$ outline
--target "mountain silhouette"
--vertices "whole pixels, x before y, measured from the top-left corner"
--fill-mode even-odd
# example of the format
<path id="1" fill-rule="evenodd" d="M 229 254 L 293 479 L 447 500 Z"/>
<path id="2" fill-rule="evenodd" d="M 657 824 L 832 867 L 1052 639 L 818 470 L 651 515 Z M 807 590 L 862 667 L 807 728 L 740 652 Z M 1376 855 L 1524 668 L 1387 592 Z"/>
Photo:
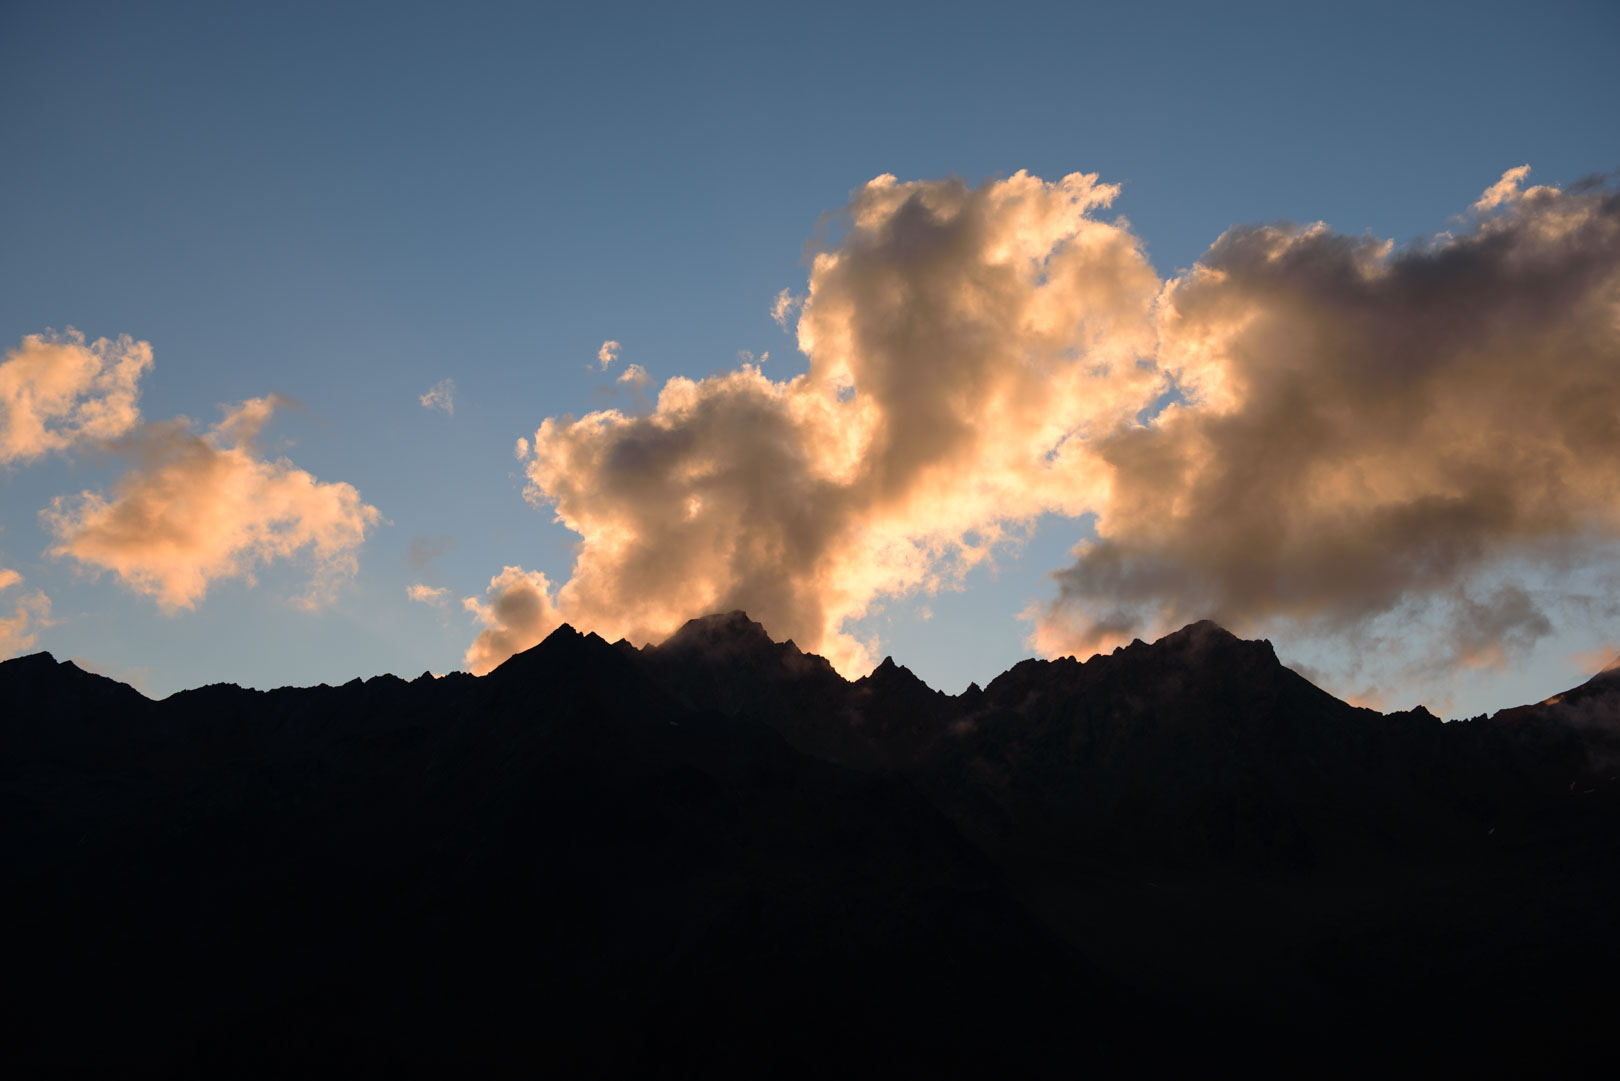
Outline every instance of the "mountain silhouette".
<path id="1" fill-rule="evenodd" d="M 1605 1062 L 1620 996 L 1620 674 L 1611 671 L 1546 702 L 1464 722 L 1349 707 L 1279 663 L 1269 642 L 1241 640 L 1208 621 L 1089 660 L 1026 661 L 957 697 L 939 693 L 891 659 L 855 682 L 737 612 L 694 619 L 663 643 L 639 649 L 565 627 L 485 676 L 391 677 L 269 693 L 216 684 L 157 700 L 42 653 L 0 664 L 0 833 L 12 913 L 3 1044 L 16 1067 L 205 1074 L 278 1073 L 319 1063 L 352 1070 L 698 1076 L 854 1073 L 1044 1076 L 1237 1062 L 1351 1071 L 1428 1054 L 1483 1074 Z"/>

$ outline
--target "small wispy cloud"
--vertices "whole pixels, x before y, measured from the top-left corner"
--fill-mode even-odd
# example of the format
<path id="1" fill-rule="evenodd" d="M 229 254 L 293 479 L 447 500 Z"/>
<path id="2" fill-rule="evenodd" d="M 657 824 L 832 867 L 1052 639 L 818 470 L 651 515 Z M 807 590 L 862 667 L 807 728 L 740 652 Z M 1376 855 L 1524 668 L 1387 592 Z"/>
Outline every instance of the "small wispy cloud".
<path id="1" fill-rule="evenodd" d="M 610 366 L 619 356 L 622 348 L 620 342 L 613 340 L 605 340 L 599 348 L 597 355 L 597 359 L 600 369 L 604 370 Z"/>
<path id="2" fill-rule="evenodd" d="M 804 298 L 795 296 L 789 288 L 784 288 L 775 297 L 771 307 L 771 314 L 773 319 L 782 329 L 786 330 L 792 314 L 804 304 Z"/>
<path id="3" fill-rule="evenodd" d="M 1530 166 L 1526 164 L 1506 171 L 1499 180 L 1488 188 L 1473 205 L 1472 209 L 1477 213 L 1484 213 L 1520 197 L 1520 189 L 1525 178 L 1530 173 Z"/>
<path id="4" fill-rule="evenodd" d="M 440 535 L 420 534 L 411 539 L 405 557 L 406 566 L 419 573 L 426 570 L 433 562 L 456 549 L 457 543 L 455 537 L 447 534 Z"/>
<path id="5" fill-rule="evenodd" d="M 648 373 L 640 364 L 631 363 L 619 376 L 616 381 L 638 387 L 643 386 L 648 380 Z"/>
<path id="6" fill-rule="evenodd" d="M 454 380 L 449 377 L 437 383 L 425 393 L 419 396 L 419 402 L 425 409 L 442 411 L 449 415 L 454 414 L 454 398 L 456 387 Z"/>
<path id="7" fill-rule="evenodd" d="M 418 583 L 408 587 L 407 594 L 410 600 L 439 607 L 443 607 L 448 604 L 450 592 L 448 588 L 437 588 Z"/>
<path id="8" fill-rule="evenodd" d="M 36 632 L 39 627 L 50 625 L 51 602 L 45 593 L 37 591 L 17 597 L 10 616 L 0 616 L 0 659 L 12 657 L 32 648 L 36 642 Z M 23 576 L 14 570 L 0 567 L 0 593 L 7 592 L 23 583 Z"/>

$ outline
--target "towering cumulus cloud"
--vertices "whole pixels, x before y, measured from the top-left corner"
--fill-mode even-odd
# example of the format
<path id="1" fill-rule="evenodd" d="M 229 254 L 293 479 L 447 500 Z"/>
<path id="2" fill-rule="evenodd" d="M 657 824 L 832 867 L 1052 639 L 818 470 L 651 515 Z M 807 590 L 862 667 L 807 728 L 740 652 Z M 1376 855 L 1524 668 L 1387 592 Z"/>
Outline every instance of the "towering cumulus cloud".
<path id="1" fill-rule="evenodd" d="M 811 358 L 808 373 L 788 381 L 771 381 L 753 364 L 705 380 L 671 379 L 646 417 L 607 411 L 543 422 L 527 449 L 529 496 L 582 536 L 573 576 L 556 591 L 555 610 L 584 626 L 639 641 L 661 638 L 692 614 L 743 606 L 770 629 L 855 671 L 870 662 L 869 647 L 843 629 L 879 595 L 937 586 L 981 559 L 1006 528 L 1051 508 L 1079 514 L 1104 493 L 1080 449 L 1088 436 L 1126 422 L 1158 393 L 1149 317 L 1159 283 L 1125 222 L 1098 220 L 1118 189 L 1078 173 L 1051 184 L 1022 173 L 976 189 L 955 180 L 907 184 L 882 176 L 855 192 L 843 242 L 815 258 L 798 325 L 799 347 Z M 494 601 L 483 604 L 487 628 L 467 657 L 475 671 L 499 660 L 499 649 L 527 646 L 542 628 L 503 619 Z M 514 577 L 511 587 L 532 595 L 532 583 Z"/>
<path id="2" fill-rule="evenodd" d="M 80 443 L 109 441 L 124 435 L 139 424 L 138 381 L 153 363 L 151 346 L 124 335 L 115 340 L 101 338 L 87 345 L 83 335 L 69 327 L 64 333 L 28 334 L 0 365 L 0 464 L 29 462 L 51 452 L 66 450 Z"/>
<path id="3" fill-rule="evenodd" d="M 1459 234 L 1400 252 L 1370 238 L 1339 236 L 1322 227 L 1241 227 L 1228 231 L 1187 276 L 1169 285 L 1159 315 L 1158 362 L 1178 380 L 1187 400 L 1145 426 L 1123 426 L 1094 442 L 1112 481 L 1094 542 L 1080 547 L 1037 631 L 1049 650 L 1086 650 L 1196 616 L 1210 615 L 1238 629 L 1258 629 L 1284 619 L 1308 631 L 1343 632 L 1385 614 L 1427 615 L 1449 644 L 1449 664 L 1490 665 L 1552 628 L 1545 612 L 1511 576 L 1517 561 L 1572 567 L 1608 551 L 1620 536 L 1620 194 L 1600 186 L 1520 189 L 1528 169 L 1513 168 L 1474 205 L 1474 217 Z"/>
<path id="4" fill-rule="evenodd" d="M 1566 563 L 1620 537 L 1620 199 L 1603 185 L 1525 189 L 1523 167 L 1491 186 L 1456 233 L 1408 250 L 1314 225 L 1233 228 L 1182 278 L 1160 281 L 1124 220 L 1102 216 L 1117 190 L 1084 174 L 1049 183 L 1022 173 L 980 186 L 879 177 L 853 194 L 842 240 L 815 258 L 797 326 L 807 374 L 776 382 L 752 365 L 702 380 L 670 379 L 645 417 L 607 411 L 543 421 L 531 441 L 519 441 L 532 499 L 581 536 L 572 576 L 558 588 L 509 567 L 471 607 L 486 626 L 467 662 L 482 671 L 567 618 L 609 636 L 656 640 L 693 614 L 738 607 L 850 672 L 870 664 L 872 647 L 847 629 L 877 598 L 947 585 L 1040 513 L 1097 514 L 1097 536 L 1058 577 L 1059 597 L 1033 614 L 1036 642 L 1049 652 L 1086 651 L 1206 615 L 1250 631 L 1280 619 L 1328 634 L 1410 607 L 1443 609 L 1454 621 L 1449 663 L 1486 663 L 1546 632 L 1551 623 L 1531 592 L 1499 572 L 1515 558 L 1553 553 Z M 794 298 L 785 292 L 774 311 L 785 320 Z"/>
<path id="5" fill-rule="evenodd" d="M 380 515 L 347 483 L 324 483 L 285 460 L 260 457 L 254 441 L 278 403 L 273 397 L 246 400 L 206 433 L 197 435 L 187 418 L 146 425 L 132 440 L 141 462 L 117 482 L 111 498 L 87 491 L 73 498 L 58 497 L 40 516 L 59 541 L 50 551 L 93 568 L 112 571 L 128 586 L 155 599 L 159 606 L 170 611 L 193 608 L 214 579 L 251 575 L 263 563 L 307 550 L 315 565 L 314 579 L 300 603 L 312 607 L 321 603 L 340 579 L 355 572 L 355 552 Z"/>

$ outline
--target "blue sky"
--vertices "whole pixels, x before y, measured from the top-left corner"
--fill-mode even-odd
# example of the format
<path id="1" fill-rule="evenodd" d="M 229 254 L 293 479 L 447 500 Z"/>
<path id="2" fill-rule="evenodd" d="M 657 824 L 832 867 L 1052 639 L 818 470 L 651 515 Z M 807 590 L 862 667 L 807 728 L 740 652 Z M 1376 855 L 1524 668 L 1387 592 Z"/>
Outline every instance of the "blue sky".
<path id="1" fill-rule="evenodd" d="M 653 381 L 731 370 L 745 349 L 777 380 L 804 370 L 805 359 L 769 313 L 774 295 L 806 286 L 806 245 L 859 186 L 883 172 L 911 180 L 1100 173 L 1161 276 L 1192 265 L 1230 225 L 1323 219 L 1341 233 L 1406 241 L 1440 232 L 1507 169 L 1530 162 L 1533 182 L 1562 185 L 1620 166 L 1613 102 L 1620 99 L 1620 9 L 1608 3 L 1293 6 L 1289 4 L 985 5 L 637 5 L 559 12 L 532 5 L 96 5 L 11 5 L 0 18 L 0 136 L 10 151 L 0 182 L 0 343 L 53 328 L 150 341 L 156 362 L 140 385 L 143 416 L 216 422 L 222 405 L 273 393 L 299 403 L 276 416 L 264 444 L 322 480 L 348 482 L 381 513 L 335 603 L 314 614 L 287 602 L 309 575 L 296 558 L 213 583 L 197 608 L 168 615 L 118 581 L 55 557 L 37 512 L 59 494 L 106 489 L 125 467 L 113 456 L 85 448 L 0 473 L 0 563 L 52 598 L 51 623 L 36 628 L 37 647 L 139 682 L 151 695 L 225 679 L 263 687 L 456 668 L 476 629 L 468 614 L 409 602 L 416 582 L 476 597 L 506 564 L 567 580 L 576 537 L 526 502 L 512 443 L 548 417 L 647 405 L 613 379 L 626 363 L 642 364 Z M 897 601 L 861 625 L 901 661 L 946 690 L 985 680 L 1028 651 L 1018 612 L 1056 591 L 1048 577 L 1085 533 L 1080 522 L 1048 515 L 1026 547 L 968 575 L 966 590 Z M 1568 656 L 1620 640 L 1620 627 L 1600 624 L 1545 638 L 1511 670 L 1409 688 L 1469 713 L 1553 692 L 1579 678 Z M 446 377 L 456 382 L 454 415 L 422 409 L 417 397 Z M 407 562 L 413 539 L 453 537 L 428 565 Z M 592 361 L 605 339 L 623 343 L 620 364 L 604 374 Z"/>

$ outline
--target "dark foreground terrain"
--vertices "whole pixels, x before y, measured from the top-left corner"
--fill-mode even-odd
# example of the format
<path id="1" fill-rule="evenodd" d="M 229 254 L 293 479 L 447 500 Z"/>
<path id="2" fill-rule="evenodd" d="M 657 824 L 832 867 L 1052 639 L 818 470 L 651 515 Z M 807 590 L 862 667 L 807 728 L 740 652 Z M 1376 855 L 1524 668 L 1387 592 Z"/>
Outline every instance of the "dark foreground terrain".
<path id="1" fill-rule="evenodd" d="M 787 1073 L 1070 1077 L 1226 1065 L 1328 1072 L 1614 1075 L 1620 1008 L 1620 672 L 1607 673 L 1554 700 L 1462 723 L 1351 708 L 1280 665 L 1268 643 L 1241 641 L 1208 622 L 1089 661 L 1028 662 L 951 698 L 889 662 L 853 684 L 736 613 L 694 621 L 664 645 L 638 650 L 564 629 L 491 673 L 260 692 L 213 685 L 158 701 L 41 653 L 0 664 L 0 843 L 7 910 L 0 1054 L 13 1068 L 277 1076 L 317 1062 L 350 1072 L 765 1077 Z"/>

